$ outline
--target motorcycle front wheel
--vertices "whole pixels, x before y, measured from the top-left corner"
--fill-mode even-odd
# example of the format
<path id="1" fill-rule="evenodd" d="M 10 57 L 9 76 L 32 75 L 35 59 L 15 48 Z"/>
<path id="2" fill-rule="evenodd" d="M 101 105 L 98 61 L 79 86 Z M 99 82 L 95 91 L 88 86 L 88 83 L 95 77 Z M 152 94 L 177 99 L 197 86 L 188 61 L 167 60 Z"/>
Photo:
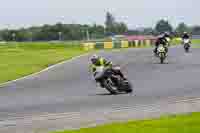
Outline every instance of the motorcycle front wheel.
<path id="1" fill-rule="evenodd" d="M 161 64 L 163 64 L 166 57 L 165 53 L 159 53 L 160 61 Z"/>
<path id="2" fill-rule="evenodd" d="M 185 45 L 184 48 L 186 53 L 190 52 L 189 51 L 189 46 Z"/>

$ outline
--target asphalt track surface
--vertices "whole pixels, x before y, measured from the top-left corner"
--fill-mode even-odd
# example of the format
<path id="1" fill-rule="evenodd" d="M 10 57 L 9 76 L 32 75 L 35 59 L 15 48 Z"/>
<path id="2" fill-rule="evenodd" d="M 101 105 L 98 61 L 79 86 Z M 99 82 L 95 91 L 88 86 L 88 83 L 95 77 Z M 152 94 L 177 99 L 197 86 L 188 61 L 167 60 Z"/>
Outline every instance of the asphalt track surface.
<path id="1" fill-rule="evenodd" d="M 162 114 L 162 112 L 168 113 L 173 112 L 179 112 L 200 111 L 198 100 L 184 101 L 186 99 L 193 99 L 200 97 L 200 49 L 192 49 L 192 53 L 185 53 L 181 47 L 174 48 L 170 48 L 168 56 L 165 64 L 159 64 L 159 60 L 152 56 L 152 49 L 130 49 L 118 51 L 114 51 L 100 52 L 101 55 L 111 60 L 116 64 L 121 64 L 123 72 L 126 74 L 134 86 L 134 94 L 124 94 L 113 96 L 108 94 L 106 90 L 97 87 L 88 70 L 88 63 L 89 55 L 84 56 L 72 61 L 64 63 L 39 74 L 0 87 L 0 133 L 11 133 L 45 132 L 53 130 L 68 128 L 76 128 L 101 123 L 108 122 L 106 117 L 112 115 L 114 116 L 109 118 L 110 121 L 117 120 L 133 119 L 150 117 Z M 126 116 L 122 114 L 126 112 Z M 178 104 L 180 101 L 182 104 Z"/>

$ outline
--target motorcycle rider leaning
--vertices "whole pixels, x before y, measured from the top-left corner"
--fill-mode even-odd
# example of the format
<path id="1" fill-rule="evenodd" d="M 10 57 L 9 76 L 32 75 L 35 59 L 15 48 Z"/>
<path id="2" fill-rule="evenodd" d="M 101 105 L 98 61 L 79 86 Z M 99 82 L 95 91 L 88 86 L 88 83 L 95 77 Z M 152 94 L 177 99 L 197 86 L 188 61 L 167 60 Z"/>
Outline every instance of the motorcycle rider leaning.
<path id="1" fill-rule="evenodd" d="M 103 79 L 99 78 L 96 78 L 97 72 L 96 73 L 96 68 L 102 66 L 104 67 L 112 70 L 114 74 L 118 75 L 125 80 L 127 79 L 125 77 L 120 70 L 112 69 L 112 62 L 107 61 L 105 58 L 97 56 L 98 55 L 93 55 L 90 60 L 91 60 L 91 66 L 90 66 L 93 73 L 93 75 L 94 77 L 97 83 L 98 81 L 103 89 L 104 87 L 101 81 Z"/>
<path id="2" fill-rule="evenodd" d="M 169 44 L 167 38 L 166 40 L 166 35 L 164 34 L 165 35 L 160 35 L 157 39 L 155 43 L 155 45 L 154 54 L 157 55 L 157 50 L 160 44 L 162 44 L 165 48 L 167 54 L 168 50 L 167 44 L 168 46 Z"/>

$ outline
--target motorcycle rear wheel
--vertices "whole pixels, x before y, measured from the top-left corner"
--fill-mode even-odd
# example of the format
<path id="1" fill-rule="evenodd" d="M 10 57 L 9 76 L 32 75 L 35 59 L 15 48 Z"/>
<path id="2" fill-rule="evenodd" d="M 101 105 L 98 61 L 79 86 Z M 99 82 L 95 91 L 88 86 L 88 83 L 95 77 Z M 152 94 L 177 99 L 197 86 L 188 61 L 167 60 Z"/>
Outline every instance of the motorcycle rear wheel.
<path id="1" fill-rule="evenodd" d="M 131 83 L 127 81 L 126 82 L 122 87 L 122 91 L 124 91 L 126 93 L 132 93 L 133 91 L 133 89 L 131 88 L 133 88 Z M 125 81 L 124 80 L 124 82 L 125 82 Z"/>
<path id="2" fill-rule="evenodd" d="M 116 90 L 115 87 L 111 84 L 109 80 L 104 80 L 104 85 L 106 90 L 112 94 L 114 95 L 118 94 L 117 88 Z"/>

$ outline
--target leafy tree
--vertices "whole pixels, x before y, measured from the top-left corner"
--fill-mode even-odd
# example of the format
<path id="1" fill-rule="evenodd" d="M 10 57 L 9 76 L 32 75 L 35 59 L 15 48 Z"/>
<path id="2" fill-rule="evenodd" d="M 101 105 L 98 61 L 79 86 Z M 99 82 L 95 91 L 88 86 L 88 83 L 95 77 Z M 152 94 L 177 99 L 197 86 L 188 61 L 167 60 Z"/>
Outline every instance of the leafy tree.
<path id="1" fill-rule="evenodd" d="M 142 32 L 140 33 L 143 35 L 154 35 L 155 34 L 155 30 L 154 32 L 153 28 L 144 28 Z"/>
<path id="2" fill-rule="evenodd" d="M 200 35 L 200 26 L 194 26 L 192 29 L 192 34 L 196 35 Z"/>
<path id="3" fill-rule="evenodd" d="M 122 22 L 118 23 L 116 23 L 116 29 L 118 34 L 122 34 L 128 31 L 128 28 L 126 24 Z"/>
<path id="4" fill-rule="evenodd" d="M 183 32 L 189 32 L 189 27 L 184 23 L 180 23 L 176 29 L 176 34 L 177 32 L 180 36 Z"/>
<path id="5" fill-rule="evenodd" d="M 137 30 L 131 30 L 133 29 L 129 30 L 124 34 L 129 35 L 139 35 L 141 33 Z"/>
<path id="6" fill-rule="evenodd" d="M 106 32 L 109 34 L 113 33 L 114 34 L 122 34 L 128 31 L 127 25 L 125 23 L 121 22 L 117 22 L 114 17 L 110 12 L 107 12 L 106 15 L 106 19 L 105 23 L 106 27 Z"/>
<path id="7" fill-rule="evenodd" d="M 172 32 L 173 31 L 173 27 L 171 25 L 168 21 L 161 19 L 163 20 L 158 21 L 156 25 L 155 30 L 158 34 L 160 34 L 164 32 Z"/>
<path id="8" fill-rule="evenodd" d="M 91 37 L 91 38 L 96 39 L 105 37 L 104 36 L 104 32 L 105 30 L 103 26 L 95 24 L 92 24 L 94 25 L 89 28 L 89 29 Z"/>
<path id="9" fill-rule="evenodd" d="M 116 24 L 114 16 L 109 12 L 107 12 L 106 15 L 106 19 L 105 24 L 106 28 L 106 32 L 110 33 L 115 32 L 115 22 Z"/>

